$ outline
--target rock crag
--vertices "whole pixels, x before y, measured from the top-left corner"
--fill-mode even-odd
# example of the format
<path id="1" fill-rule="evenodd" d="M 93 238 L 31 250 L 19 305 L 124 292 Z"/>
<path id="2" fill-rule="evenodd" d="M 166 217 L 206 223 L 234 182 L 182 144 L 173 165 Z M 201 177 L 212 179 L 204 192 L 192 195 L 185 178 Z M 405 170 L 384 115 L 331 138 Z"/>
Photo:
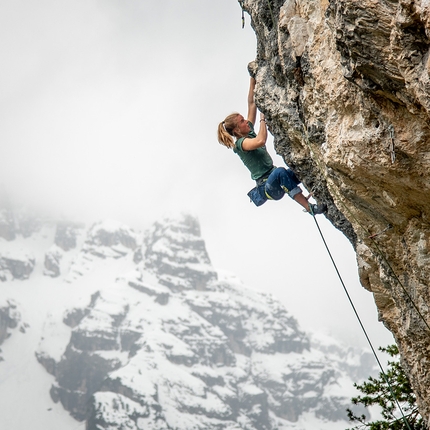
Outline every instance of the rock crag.
<path id="1" fill-rule="evenodd" d="M 39 271 L 39 281 L 60 288 L 60 280 L 68 297 L 60 307 L 46 317 L 40 342 L 35 354 L 38 361 L 53 378 L 50 393 L 52 401 L 61 404 L 77 421 L 86 421 L 87 430 L 121 428 L 138 429 L 228 429 L 271 430 L 308 428 L 308 420 L 324 429 L 343 428 L 346 423 L 346 409 L 354 392 L 352 378 L 362 378 L 374 370 L 369 363 L 369 353 L 333 343 L 333 339 L 309 335 L 301 330 L 295 318 L 270 294 L 249 289 L 233 276 L 215 270 L 210 261 L 197 218 L 187 215 L 159 220 L 143 235 L 120 223 L 110 220 L 98 223 L 73 235 L 78 238 L 68 250 L 59 247 L 59 227 L 51 226 L 53 243 L 47 240 L 43 271 Z M 60 250 L 64 253 L 58 263 L 48 270 L 46 260 Z M 7 335 L 10 310 L 4 309 L 3 338 Z"/>
<path id="2" fill-rule="evenodd" d="M 251 17 L 251 23 L 257 37 L 256 76 L 256 103 L 265 115 L 278 152 L 317 199 L 329 204 L 327 218 L 348 237 L 356 251 L 360 278 L 363 286 L 372 292 L 382 321 L 393 334 L 399 347 L 403 363 L 412 383 L 422 416 L 428 421 L 430 416 L 430 341 L 429 291 L 430 267 L 430 139 L 429 116 L 430 105 L 429 54 L 430 17 L 429 2 L 364 0 L 360 2 L 348 0 L 245 0 L 242 4 Z"/>

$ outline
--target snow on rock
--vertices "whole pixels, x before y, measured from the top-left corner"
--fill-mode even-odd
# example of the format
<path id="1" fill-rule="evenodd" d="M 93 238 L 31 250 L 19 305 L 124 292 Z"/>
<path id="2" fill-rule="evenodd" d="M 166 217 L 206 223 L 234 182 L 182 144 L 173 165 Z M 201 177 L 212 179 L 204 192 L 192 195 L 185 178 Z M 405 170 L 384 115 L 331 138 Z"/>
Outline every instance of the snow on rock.
<path id="1" fill-rule="evenodd" d="M 197 219 L 189 215 L 184 214 L 177 219 L 167 218 L 155 223 L 146 238 L 145 269 L 157 274 L 161 283 L 174 290 L 195 289 L 200 290 L 206 288 L 208 282 L 217 278 L 217 274 L 212 267 L 206 249 L 204 241 L 200 236 L 200 226 Z"/>
<path id="2" fill-rule="evenodd" d="M 4 340 L 10 336 L 10 331 L 7 329 L 13 329 L 17 327 L 20 320 L 21 320 L 21 315 L 17 309 L 17 305 L 14 300 L 8 299 L 2 299 L 0 302 L 0 346 Z"/>
<path id="3" fill-rule="evenodd" d="M 59 246 L 53 245 L 46 253 L 44 263 L 45 269 L 44 274 L 52 277 L 56 277 L 60 275 L 60 263 L 63 256 L 64 252 Z"/>
<path id="4" fill-rule="evenodd" d="M 4 281 L 14 279 L 19 279 L 21 280 L 28 279 L 34 268 L 35 264 L 35 260 L 34 256 L 25 250 L 22 249 L 14 251 L 0 254 L 0 280 L 4 282 Z"/>
<path id="5" fill-rule="evenodd" d="M 150 296 L 155 296 L 157 302 L 164 305 L 168 303 L 170 294 L 167 288 L 163 286 L 152 285 L 147 283 L 140 282 L 139 280 L 130 280 L 128 283 L 129 286 L 137 290 Z"/>
<path id="6" fill-rule="evenodd" d="M 126 225 L 114 220 L 108 220 L 96 223 L 90 228 L 82 245 L 77 254 L 71 262 L 69 271 L 65 279 L 68 283 L 76 280 L 93 269 L 96 260 L 101 259 L 120 259 L 133 253 L 137 245 L 138 236 L 131 228 Z"/>
<path id="7" fill-rule="evenodd" d="M 131 228 L 121 223 L 114 220 L 107 220 L 96 224 L 92 227 L 89 233 L 88 242 L 95 245 L 112 247 L 120 244 L 127 248 L 135 249 L 136 245 L 136 235 Z"/>
<path id="8" fill-rule="evenodd" d="M 167 427 L 149 426 L 141 427 L 135 422 L 130 423 L 129 416 L 130 414 L 135 417 L 136 421 L 146 418 L 150 418 L 150 422 L 156 422 L 155 417 L 150 415 L 150 411 L 147 405 L 142 405 L 121 394 L 106 392 L 97 392 L 94 397 L 94 409 L 89 427 L 92 428 L 117 429 L 122 428 L 130 430 L 138 430 L 139 428 L 152 429 L 167 429 Z"/>
<path id="9" fill-rule="evenodd" d="M 84 246 L 84 250 L 97 256 L 102 258 L 111 257 L 118 258 L 128 253 L 136 248 L 136 235 L 131 228 L 121 223 L 114 220 L 107 220 L 107 221 L 96 223 L 90 230 Z"/>
<path id="10" fill-rule="evenodd" d="M 56 227 L 55 241 L 55 245 L 56 245 L 60 248 L 65 251 L 69 251 L 77 246 L 77 238 L 79 234 L 79 229 L 83 229 L 83 225 L 81 224 L 66 222 L 59 222 Z"/>
<path id="11" fill-rule="evenodd" d="M 344 349 L 328 338 L 311 338 L 300 329 L 298 323 L 274 297 L 263 292 L 247 289 L 236 277 L 217 273 L 211 266 L 197 220 L 190 216 L 182 215 L 176 219 L 167 218 L 154 224 L 144 238 L 123 224 L 111 221 L 94 224 L 84 235 L 76 234 L 76 246 L 66 250 L 58 242 L 58 227 L 40 243 L 34 277 L 37 283 L 27 280 L 28 286 L 38 285 L 45 312 L 30 312 L 28 300 L 24 311 L 31 313 L 39 338 L 33 354 L 51 380 L 49 394 L 55 408 L 64 408 L 78 422 L 85 422 L 86 430 L 134 429 L 175 430 L 240 429 L 255 430 L 345 428 L 345 410 L 350 404 L 352 381 L 349 375 L 363 372 L 363 354 Z M 0 306 L 0 330 L 7 338 L 6 316 L 13 314 L 14 308 L 6 303 Z M 38 255 L 52 256 L 61 255 L 57 266 L 44 267 Z M 330 422 L 331 427 L 322 427 L 321 422 Z M 55 296 L 55 306 L 48 303 Z"/>
<path id="12" fill-rule="evenodd" d="M 309 341 L 304 333 L 299 331 L 297 321 L 291 317 L 282 305 L 270 295 L 247 289 L 240 284 L 220 282 L 211 290 L 203 292 L 195 291 L 188 291 L 185 297 L 192 309 L 213 324 L 221 327 L 223 331 L 229 338 L 232 350 L 249 356 L 252 351 L 262 351 L 268 353 L 302 351 L 309 348 Z"/>

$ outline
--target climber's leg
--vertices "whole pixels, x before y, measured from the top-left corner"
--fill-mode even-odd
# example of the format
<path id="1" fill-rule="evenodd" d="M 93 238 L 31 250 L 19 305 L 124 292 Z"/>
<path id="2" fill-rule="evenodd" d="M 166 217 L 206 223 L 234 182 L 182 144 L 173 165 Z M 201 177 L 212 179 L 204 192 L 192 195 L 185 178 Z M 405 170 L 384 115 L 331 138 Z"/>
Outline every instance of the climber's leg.
<path id="1" fill-rule="evenodd" d="M 301 191 L 300 192 L 294 195 L 293 199 L 298 203 L 299 203 L 308 213 L 310 209 L 310 205 L 308 201 Z"/>
<path id="2" fill-rule="evenodd" d="M 266 182 L 265 187 L 266 196 L 271 199 L 276 200 L 280 200 L 284 195 L 286 193 L 299 204 L 308 212 L 314 215 L 323 213 L 327 211 L 327 206 L 324 204 L 315 204 L 309 203 L 307 199 L 303 194 L 301 189 L 298 185 L 300 182 L 292 170 L 281 167 L 275 169 L 269 176 Z"/>
<path id="3" fill-rule="evenodd" d="M 301 193 L 301 189 L 298 187 L 299 181 L 294 172 L 289 169 L 287 169 L 280 167 L 274 170 L 269 176 L 265 184 L 266 192 L 271 199 L 277 200 L 281 199 L 285 193 L 289 194 L 292 199 L 296 194 Z"/>

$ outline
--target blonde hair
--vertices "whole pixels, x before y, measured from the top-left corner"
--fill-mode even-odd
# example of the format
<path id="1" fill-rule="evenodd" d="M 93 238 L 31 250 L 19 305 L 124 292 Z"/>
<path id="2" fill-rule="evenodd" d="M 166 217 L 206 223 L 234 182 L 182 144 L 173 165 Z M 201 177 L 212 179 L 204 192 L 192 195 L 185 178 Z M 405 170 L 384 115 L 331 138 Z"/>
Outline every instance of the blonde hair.
<path id="1" fill-rule="evenodd" d="M 233 113 L 228 116 L 219 124 L 218 129 L 218 139 L 219 143 L 231 149 L 235 147 L 234 137 L 237 137 L 234 132 L 237 125 L 237 119 L 240 113 Z"/>

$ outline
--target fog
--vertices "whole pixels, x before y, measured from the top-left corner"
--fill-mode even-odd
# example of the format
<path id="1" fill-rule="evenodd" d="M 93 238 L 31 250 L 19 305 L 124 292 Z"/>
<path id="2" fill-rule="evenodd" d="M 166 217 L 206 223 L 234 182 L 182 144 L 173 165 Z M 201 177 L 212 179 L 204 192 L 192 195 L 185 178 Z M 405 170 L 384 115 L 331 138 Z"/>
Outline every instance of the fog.
<path id="1" fill-rule="evenodd" d="M 234 110 L 246 114 L 248 83 L 247 63 L 256 57 L 256 40 L 247 16 L 245 29 L 241 29 L 241 9 L 235 0 L 185 0 L 179 1 L 131 0 L 43 0 L 36 2 L 20 0 L 0 3 L 1 56 L 4 64 L 1 69 L 0 185 L 15 205 L 25 205 L 35 213 L 49 214 L 54 217 L 91 222 L 106 218 L 117 219 L 137 229 L 143 229 L 167 213 L 190 212 L 199 218 L 209 254 L 215 268 L 234 272 L 248 286 L 269 291 L 278 297 L 306 330 L 323 330 L 353 345 L 367 345 L 364 336 L 346 298 L 317 230 L 313 219 L 288 198 L 255 208 L 245 195 L 253 185 L 248 172 L 236 155 L 219 145 L 216 138 L 216 125 Z M 321 216 L 318 220 L 360 315 L 376 346 L 391 343 L 391 336 L 377 319 L 377 312 L 371 295 L 359 285 L 354 254 L 348 241 Z M 271 137 L 267 146 L 278 166 L 285 164 L 275 153 Z"/>

